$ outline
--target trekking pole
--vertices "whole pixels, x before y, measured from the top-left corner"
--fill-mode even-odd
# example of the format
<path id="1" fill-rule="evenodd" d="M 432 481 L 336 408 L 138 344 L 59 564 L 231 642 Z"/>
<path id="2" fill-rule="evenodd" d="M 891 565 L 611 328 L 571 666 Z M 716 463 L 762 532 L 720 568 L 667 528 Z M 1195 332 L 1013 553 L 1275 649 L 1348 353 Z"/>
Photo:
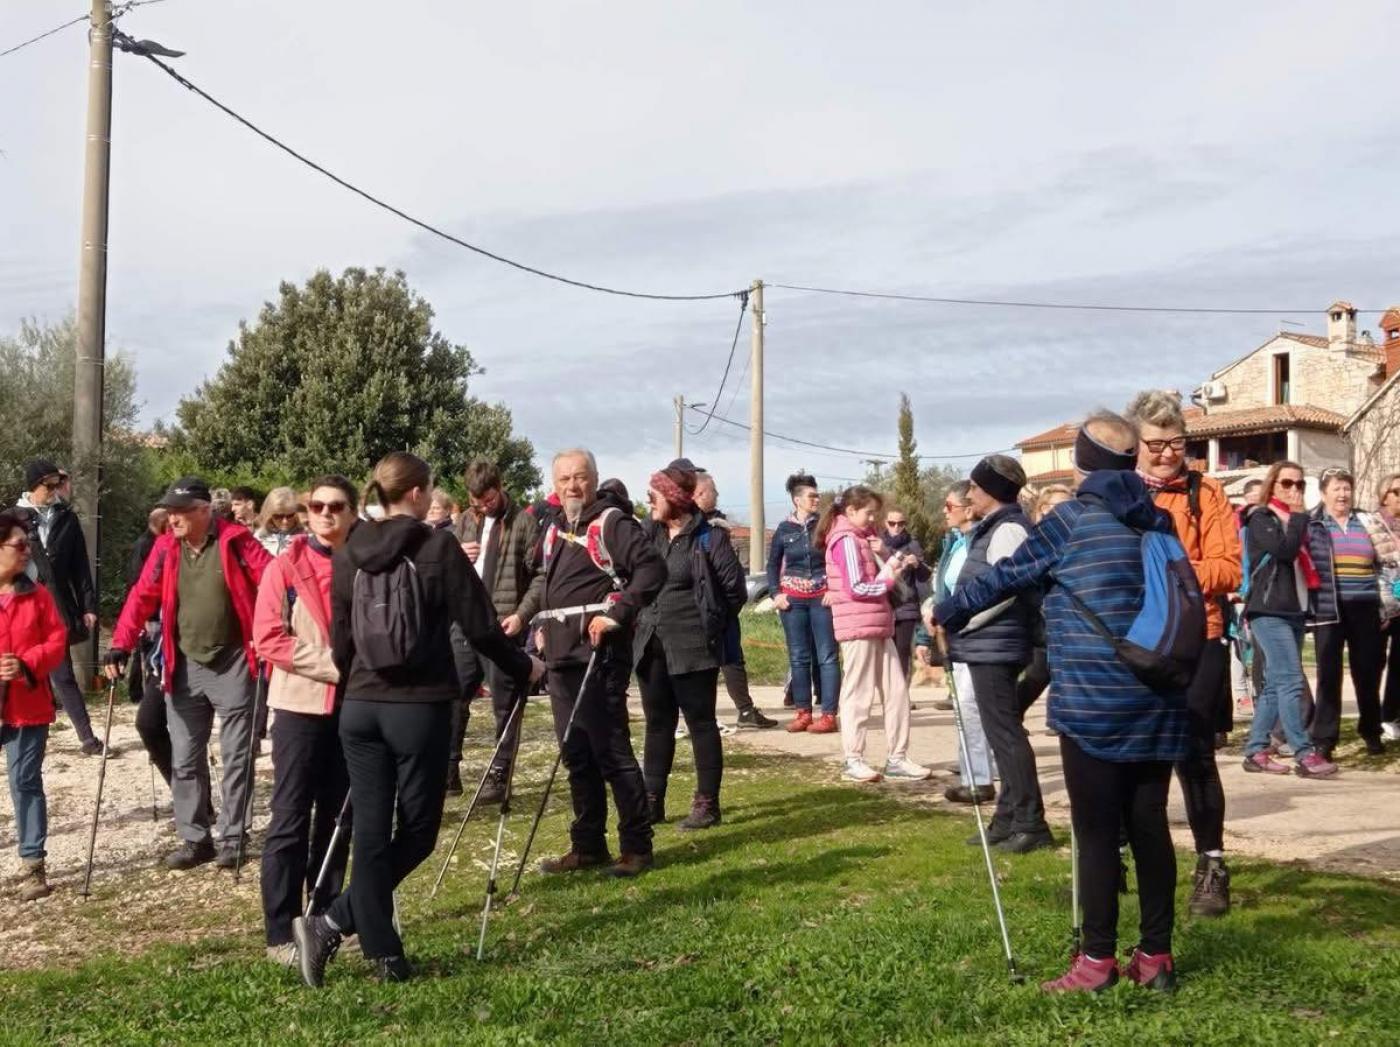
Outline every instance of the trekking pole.
<path id="1" fill-rule="evenodd" d="M 234 867 L 234 883 L 239 883 L 241 879 L 241 868 L 246 854 L 246 842 L 252 817 L 256 780 L 256 761 L 260 746 L 257 734 L 258 713 L 266 692 L 267 680 L 264 670 L 264 663 L 258 662 L 256 669 L 256 678 L 254 700 L 250 725 L 247 767 L 247 787 L 241 800 L 242 814 Z"/>
<path id="2" fill-rule="evenodd" d="M 96 800 L 90 830 L 86 868 L 81 895 L 85 898 L 90 897 L 90 884 L 94 866 L 95 846 L 100 816 L 111 730 L 112 726 L 116 693 L 116 680 L 109 683 L 106 715 L 103 739 L 103 757 L 99 762 L 98 778 Z"/>
<path id="3" fill-rule="evenodd" d="M 347 786 L 346 794 L 334 824 L 333 832 L 313 886 L 309 893 L 302 918 L 309 920 L 313 913 L 317 898 L 323 889 L 332 867 L 339 842 L 351 812 L 351 797 Z M 286 965 L 290 969 L 296 963 L 296 955 L 294 950 Z"/>
<path id="4" fill-rule="evenodd" d="M 153 761 L 148 757 L 148 764 L 150 771 L 151 797 L 152 803 L 152 816 L 153 822 L 158 822 L 157 798 L 155 780 L 156 773 Z"/>
<path id="5" fill-rule="evenodd" d="M 508 897 L 517 895 L 531 848 L 544 813 L 574 724 L 598 659 L 598 649 L 594 648 L 589 659 L 574 702 L 559 743 L 559 749 L 526 840 Z"/>
<path id="6" fill-rule="evenodd" d="M 513 782 L 516 767 L 518 763 L 521 733 L 517 731 L 512 749 L 511 761 L 507 773 L 491 864 L 489 870 L 478 941 L 477 958 L 480 963 L 484 958 L 484 949 L 490 916 L 497 889 L 496 879 L 503 842 L 503 835 L 513 793 Z M 523 706 L 524 695 L 522 691 L 521 705 Z"/>
<path id="7" fill-rule="evenodd" d="M 971 763 L 971 754 L 962 714 L 961 701 L 953 676 L 950 672 L 948 679 L 949 691 L 953 701 L 954 718 L 961 742 L 963 767 L 966 776 L 965 781 L 972 783 L 969 790 L 973 808 L 997 917 L 1009 975 L 1012 983 L 1022 983 L 1026 979 L 1017 970 L 1012 950 L 993 859 L 991 854 Z"/>
<path id="8" fill-rule="evenodd" d="M 1077 846 L 1077 838 L 1071 821 L 1070 830 L 1072 915 L 1071 938 L 1071 960 L 1077 959 L 1082 950 L 1082 928 L 1080 902 L 1079 862 Z"/>
<path id="9" fill-rule="evenodd" d="M 511 735 L 512 725 L 517 728 L 516 742 L 518 751 L 518 730 L 523 718 L 523 713 L 528 694 L 528 689 L 519 694 L 509 713 L 505 727 L 494 748 L 471 800 L 464 814 L 443 862 L 430 894 L 430 900 L 436 897 L 452 859 L 465 831 L 468 821 L 475 810 L 482 794 L 487 780 L 506 741 Z M 512 775 L 514 765 L 512 760 Z"/>

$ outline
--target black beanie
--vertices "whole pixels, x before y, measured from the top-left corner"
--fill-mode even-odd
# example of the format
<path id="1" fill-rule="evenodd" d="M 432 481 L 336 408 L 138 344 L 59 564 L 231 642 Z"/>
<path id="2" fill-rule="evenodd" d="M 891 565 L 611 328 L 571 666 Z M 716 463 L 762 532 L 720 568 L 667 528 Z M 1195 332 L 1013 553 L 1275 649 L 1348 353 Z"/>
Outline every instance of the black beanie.
<path id="1" fill-rule="evenodd" d="M 983 459 L 971 470 L 970 479 L 989 495 L 1004 504 L 1016 503 L 1023 484 L 1002 475 L 990 464 L 988 459 Z"/>

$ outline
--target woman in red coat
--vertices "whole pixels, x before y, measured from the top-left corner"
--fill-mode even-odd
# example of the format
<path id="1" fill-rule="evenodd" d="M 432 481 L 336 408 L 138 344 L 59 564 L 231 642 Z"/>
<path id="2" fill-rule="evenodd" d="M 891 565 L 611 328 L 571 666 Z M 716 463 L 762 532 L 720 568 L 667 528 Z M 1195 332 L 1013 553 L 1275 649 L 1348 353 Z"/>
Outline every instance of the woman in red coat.
<path id="1" fill-rule="evenodd" d="M 67 642 L 66 628 L 50 593 L 29 576 L 30 550 L 24 519 L 10 511 L 0 513 L 0 725 L 0 743 L 4 750 L 23 870 L 13 880 L 22 901 L 31 901 L 49 894 L 45 873 L 47 818 L 42 769 L 49 728 L 54 719 L 54 702 L 48 675 L 63 661 Z"/>

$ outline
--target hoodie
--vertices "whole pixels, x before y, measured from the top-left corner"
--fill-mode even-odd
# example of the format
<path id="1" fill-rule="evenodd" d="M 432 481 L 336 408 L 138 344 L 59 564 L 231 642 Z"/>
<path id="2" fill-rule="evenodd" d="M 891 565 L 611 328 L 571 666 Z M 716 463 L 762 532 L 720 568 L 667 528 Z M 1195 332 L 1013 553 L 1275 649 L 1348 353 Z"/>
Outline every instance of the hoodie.
<path id="1" fill-rule="evenodd" d="M 1175 533 L 1170 515 L 1154 505 L 1143 481 L 1134 472 L 1100 471 L 1087 475 L 1075 499 L 1055 507 L 1035 528 L 1020 549 L 937 605 L 936 618 L 950 629 L 960 628 L 976 613 L 1014 594 L 1049 587 L 1044 599 L 1048 659 L 1051 681 L 1047 723 L 1093 757 L 1110 762 L 1177 761 L 1187 753 L 1187 724 L 1184 692 L 1159 693 L 1142 684 L 1076 607 L 1064 589 L 1068 585 L 1117 637 L 1126 634 L 1141 608 L 1144 590 L 1139 532 L 1150 530 Z"/>
<path id="2" fill-rule="evenodd" d="M 67 504 L 56 500 L 45 506 L 35 506 L 25 493 L 13 507 L 26 519 L 26 530 L 34 546 L 26 573 L 29 578 L 44 585 L 50 592 L 66 625 L 70 645 L 88 638 L 89 631 L 82 619 L 85 613 L 96 613 L 97 601 L 92 571 L 82 528 L 77 516 Z"/>
<path id="3" fill-rule="evenodd" d="M 449 625 L 455 622 L 475 651 L 498 666 L 520 686 L 527 684 L 531 663 L 521 647 L 503 633 L 485 588 L 450 531 L 432 529 L 410 516 L 392 516 L 381 522 L 361 522 L 354 527 L 345 546 L 333 555 L 331 600 L 333 660 L 341 678 L 344 701 L 443 702 L 458 698 L 460 690 L 449 637 Z M 352 624 L 354 579 L 357 572 L 384 573 L 402 557 L 408 558 L 416 568 L 423 595 L 425 630 L 421 657 L 415 665 L 377 672 L 362 666 L 356 658 Z"/>

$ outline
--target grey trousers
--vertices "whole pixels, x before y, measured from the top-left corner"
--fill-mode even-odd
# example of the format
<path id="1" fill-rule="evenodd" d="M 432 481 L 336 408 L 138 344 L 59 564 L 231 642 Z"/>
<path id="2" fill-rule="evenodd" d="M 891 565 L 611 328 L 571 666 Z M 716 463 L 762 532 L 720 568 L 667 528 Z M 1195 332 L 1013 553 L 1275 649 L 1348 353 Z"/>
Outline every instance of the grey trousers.
<path id="1" fill-rule="evenodd" d="M 64 661 L 50 674 L 51 685 L 65 713 L 72 723 L 80 743 L 85 742 L 95 737 L 81 687 L 77 682 L 70 649 L 65 649 Z"/>
<path id="2" fill-rule="evenodd" d="M 227 649 L 213 664 L 206 666 L 180 656 L 175 672 L 173 692 L 165 695 L 172 752 L 172 795 L 177 831 L 182 840 L 197 843 L 209 839 L 210 781 L 208 750 L 215 714 L 220 720 L 219 742 L 222 773 L 222 792 L 214 835 L 218 840 L 235 841 L 241 832 L 249 782 L 248 750 L 252 721 L 255 687 L 242 647 Z"/>

